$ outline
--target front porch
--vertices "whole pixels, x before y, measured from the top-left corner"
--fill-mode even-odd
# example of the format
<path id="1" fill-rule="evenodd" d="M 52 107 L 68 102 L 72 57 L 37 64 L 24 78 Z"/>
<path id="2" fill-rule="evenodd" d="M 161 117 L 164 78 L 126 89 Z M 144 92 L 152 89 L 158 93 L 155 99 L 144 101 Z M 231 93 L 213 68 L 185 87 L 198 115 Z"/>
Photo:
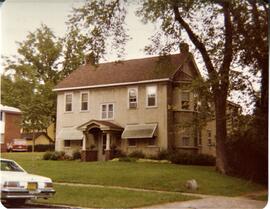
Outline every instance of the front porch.
<path id="1" fill-rule="evenodd" d="M 114 152 L 116 149 L 120 149 L 121 143 L 121 135 L 123 128 L 117 125 L 107 121 L 92 120 L 78 127 L 77 129 L 83 131 L 82 153 L 81 151 L 82 161 L 106 161 L 112 159 L 114 156 Z"/>

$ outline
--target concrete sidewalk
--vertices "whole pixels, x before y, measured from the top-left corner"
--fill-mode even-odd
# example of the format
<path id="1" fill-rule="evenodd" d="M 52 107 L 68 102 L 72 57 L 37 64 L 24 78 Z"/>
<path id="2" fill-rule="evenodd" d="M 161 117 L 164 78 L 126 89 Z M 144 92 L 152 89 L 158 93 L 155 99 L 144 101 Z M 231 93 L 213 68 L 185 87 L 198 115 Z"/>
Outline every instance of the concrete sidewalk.
<path id="1" fill-rule="evenodd" d="M 140 208 L 150 209 L 152 208 L 156 208 L 185 209 L 262 209 L 266 206 L 267 202 L 262 201 L 252 200 L 242 197 L 231 197 L 218 196 L 214 197 L 208 197 L 201 199 L 186 201 L 182 202 L 178 202 L 163 204 L 144 207 Z"/>

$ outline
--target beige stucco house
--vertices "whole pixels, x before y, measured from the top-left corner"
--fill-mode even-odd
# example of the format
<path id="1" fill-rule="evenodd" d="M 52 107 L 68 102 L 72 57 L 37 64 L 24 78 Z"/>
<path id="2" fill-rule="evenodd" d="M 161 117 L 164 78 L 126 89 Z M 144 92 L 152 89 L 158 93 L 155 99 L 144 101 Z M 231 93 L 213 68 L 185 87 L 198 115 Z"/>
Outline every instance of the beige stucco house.
<path id="1" fill-rule="evenodd" d="M 154 57 L 116 62 L 105 63 L 95 66 L 88 63 L 80 67 L 55 87 L 57 94 L 57 114 L 55 150 L 71 153 L 80 149 L 84 160 L 106 160 L 112 158 L 115 150 L 120 150 L 126 154 L 139 150 L 148 155 L 156 155 L 160 150 L 177 149 L 186 152 L 198 153 L 202 150 L 198 143 L 204 141 L 198 139 L 201 135 L 199 130 L 193 122 L 198 113 L 197 108 L 197 95 L 190 91 L 189 87 L 193 79 L 201 76 L 193 57 L 186 46 L 181 53 L 164 57 Z"/>

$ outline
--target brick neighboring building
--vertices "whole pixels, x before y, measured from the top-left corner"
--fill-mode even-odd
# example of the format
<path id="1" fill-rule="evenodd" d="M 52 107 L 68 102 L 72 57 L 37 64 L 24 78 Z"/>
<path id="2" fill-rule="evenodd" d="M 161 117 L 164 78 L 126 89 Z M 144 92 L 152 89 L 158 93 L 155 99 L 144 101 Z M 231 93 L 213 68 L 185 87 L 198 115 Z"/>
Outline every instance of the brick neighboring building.
<path id="1" fill-rule="evenodd" d="M 1 145 L 1 152 L 6 152 L 7 150 L 7 144 L 11 142 L 11 140 L 17 138 L 21 138 L 21 114 L 22 114 L 20 110 L 16 108 L 7 106 L 0 105 L 0 121 Z"/>

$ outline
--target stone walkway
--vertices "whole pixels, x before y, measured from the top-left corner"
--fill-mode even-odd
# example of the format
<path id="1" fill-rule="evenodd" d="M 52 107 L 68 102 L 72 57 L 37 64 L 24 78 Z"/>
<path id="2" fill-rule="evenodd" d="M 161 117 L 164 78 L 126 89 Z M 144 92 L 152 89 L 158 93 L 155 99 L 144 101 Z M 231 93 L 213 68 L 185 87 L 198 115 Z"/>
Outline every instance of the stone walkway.
<path id="1" fill-rule="evenodd" d="M 65 183 L 55 182 L 54 184 L 58 185 L 77 186 L 85 187 L 102 188 L 120 189 L 134 191 L 152 192 L 163 193 L 170 193 L 193 196 L 201 198 L 201 199 L 192 200 L 181 202 L 168 203 L 164 204 L 142 207 L 141 209 L 155 208 L 186 209 L 262 209 L 266 206 L 267 202 L 264 201 L 252 200 L 245 197 L 234 197 L 218 196 L 201 194 L 189 193 L 182 193 L 178 192 L 166 191 L 155 190 L 135 188 L 116 186 L 109 186 L 89 184 L 71 183 Z"/>

